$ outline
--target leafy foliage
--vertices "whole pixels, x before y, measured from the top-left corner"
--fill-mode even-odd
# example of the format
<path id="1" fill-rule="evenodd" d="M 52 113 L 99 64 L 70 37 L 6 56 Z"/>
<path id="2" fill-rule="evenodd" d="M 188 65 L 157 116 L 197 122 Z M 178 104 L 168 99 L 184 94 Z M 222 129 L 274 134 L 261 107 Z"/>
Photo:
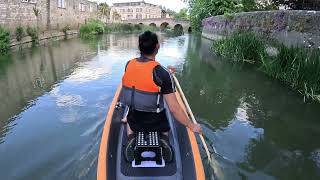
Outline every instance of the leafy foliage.
<path id="1" fill-rule="evenodd" d="M 91 20 L 86 24 L 82 25 L 80 28 L 80 36 L 86 38 L 88 38 L 92 36 L 92 35 L 99 34 L 103 34 L 105 30 L 104 28 L 104 24 L 100 21 L 96 20 Z"/>
<path id="2" fill-rule="evenodd" d="M 29 26 L 28 25 L 26 31 L 28 35 L 29 36 L 30 36 L 32 40 L 33 43 L 37 43 L 38 41 L 38 32 L 36 28 L 33 28 Z"/>
<path id="3" fill-rule="evenodd" d="M 66 25 L 62 30 L 62 32 L 64 33 L 64 37 L 66 40 L 68 35 L 67 31 L 69 31 L 71 29 L 69 25 Z"/>
<path id="4" fill-rule="evenodd" d="M 258 10 L 258 9 L 257 5 L 256 0 L 242 0 L 241 2 L 243 6 L 243 11 L 247 11 L 246 12 Z"/>
<path id="5" fill-rule="evenodd" d="M 177 13 L 173 13 L 175 14 L 173 15 L 175 19 L 184 20 L 189 20 L 188 9 L 184 8 L 182 9 Z"/>
<path id="6" fill-rule="evenodd" d="M 201 26 L 202 20 L 210 16 L 222 15 L 225 13 L 229 13 L 238 12 L 242 10 L 243 6 L 235 0 L 190 0 L 189 3 L 191 9 L 190 12 L 190 19 L 193 30 L 197 31 L 201 31 Z"/>
<path id="7" fill-rule="evenodd" d="M 25 33 L 23 27 L 19 26 L 18 26 L 15 31 L 16 39 L 17 41 L 21 41 L 22 39 L 25 35 Z"/>
<path id="8" fill-rule="evenodd" d="M 0 26 L 0 54 L 4 54 L 5 53 L 9 50 L 10 40 L 10 32 L 6 29 Z"/>
<path id="9" fill-rule="evenodd" d="M 98 6 L 99 12 L 101 15 L 109 17 L 110 15 L 110 8 L 107 3 L 100 3 Z"/>
<path id="10" fill-rule="evenodd" d="M 289 7 L 290 9 L 299 10 L 320 10 L 320 5 L 318 0 L 271 0 L 272 4 L 278 7 L 281 6 Z"/>

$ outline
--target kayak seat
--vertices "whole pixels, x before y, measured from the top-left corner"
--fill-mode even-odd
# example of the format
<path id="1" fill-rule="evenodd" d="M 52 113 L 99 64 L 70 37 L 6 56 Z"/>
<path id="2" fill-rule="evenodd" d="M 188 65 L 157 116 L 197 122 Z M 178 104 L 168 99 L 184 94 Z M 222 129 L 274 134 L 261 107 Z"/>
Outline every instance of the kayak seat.
<path id="1" fill-rule="evenodd" d="M 159 165 L 163 164 L 162 149 L 159 136 L 160 137 L 159 132 L 137 132 L 136 135 L 136 146 L 134 150 L 134 153 L 135 165 L 140 165 L 142 161 L 155 161 L 157 165 Z"/>

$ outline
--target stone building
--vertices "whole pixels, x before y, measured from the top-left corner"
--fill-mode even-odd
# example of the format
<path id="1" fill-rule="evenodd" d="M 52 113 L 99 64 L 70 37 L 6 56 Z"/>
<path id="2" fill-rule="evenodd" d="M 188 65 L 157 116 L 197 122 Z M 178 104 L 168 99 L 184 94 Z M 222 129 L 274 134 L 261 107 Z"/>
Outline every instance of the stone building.
<path id="1" fill-rule="evenodd" d="M 166 17 L 166 13 L 162 10 L 160 6 L 151 4 L 144 1 L 141 1 L 137 2 L 132 2 L 118 3 L 114 3 L 112 7 L 111 8 L 111 20 L 118 19 L 113 16 L 120 16 L 121 21 L 122 20 L 139 19 L 149 19 L 164 18 Z"/>
<path id="2" fill-rule="evenodd" d="M 0 0 L 0 26 L 4 26 L 12 30 L 21 25 L 22 27 L 30 26 L 35 27 L 39 26 L 40 30 L 55 29 L 61 29 L 68 25 L 72 28 L 77 28 L 80 24 L 84 24 L 88 19 L 97 17 L 97 12 L 98 10 L 97 3 L 86 0 Z M 34 10 L 40 11 L 38 17 L 36 16 Z"/>

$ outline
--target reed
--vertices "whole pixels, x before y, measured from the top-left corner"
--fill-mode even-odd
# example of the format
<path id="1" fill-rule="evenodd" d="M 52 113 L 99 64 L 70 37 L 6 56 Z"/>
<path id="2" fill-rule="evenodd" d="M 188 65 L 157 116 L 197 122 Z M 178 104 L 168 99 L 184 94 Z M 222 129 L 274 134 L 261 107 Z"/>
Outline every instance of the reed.
<path id="1" fill-rule="evenodd" d="M 214 42 L 212 48 L 216 53 L 233 61 L 240 62 L 247 62 L 254 63 L 258 69 L 270 76 L 288 85 L 293 89 L 304 95 L 305 99 L 310 98 L 319 102 L 320 102 L 320 49 L 308 49 L 301 47 L 288 47 L 280 43 L 268 41 L 252 33 L 236 33 L 226 38 Z M 271 46 L 277 51 L 275 54 L 271 55 L 267 52 L 267 48 Z"/>

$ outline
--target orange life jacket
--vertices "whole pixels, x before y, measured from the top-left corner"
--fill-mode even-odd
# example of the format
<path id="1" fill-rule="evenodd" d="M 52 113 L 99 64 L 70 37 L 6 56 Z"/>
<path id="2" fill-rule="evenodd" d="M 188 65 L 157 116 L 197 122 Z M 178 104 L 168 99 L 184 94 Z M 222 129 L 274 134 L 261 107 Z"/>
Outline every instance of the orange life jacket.
<path id="1" fill-rule="evenodd" d="M 137 110 L 148 112 L 159 112 L 164 108 L 163 97 L 160 93 L 160 87 L 155 84 L 153 78 L 153 72 L 155 67 L 160 64 L 155 61 L 140 62 L 136 59 L 134 59 L 129 61 L 126 70 L 122 79 L 122 84 L 123 88 L 120 97 L 120 101 L 125 104 L 129 106 L 133 107 Z"/>
<path id="2" fill-rule="evenodd" d="M 159 92 L 159 87 L 154 83 L 153 78 L 153 71 L 156 66 L 160 64 L 159 63 L 155 61 L 139 62 L 138 60 L 134 59 L 129 62 L 127 66 L 126 71 L 122 79 L 122 85 L 130 88 L 135 87 L 135 89 L 142 91 L 156 93 L 154 92 Z"/>

